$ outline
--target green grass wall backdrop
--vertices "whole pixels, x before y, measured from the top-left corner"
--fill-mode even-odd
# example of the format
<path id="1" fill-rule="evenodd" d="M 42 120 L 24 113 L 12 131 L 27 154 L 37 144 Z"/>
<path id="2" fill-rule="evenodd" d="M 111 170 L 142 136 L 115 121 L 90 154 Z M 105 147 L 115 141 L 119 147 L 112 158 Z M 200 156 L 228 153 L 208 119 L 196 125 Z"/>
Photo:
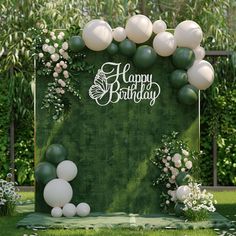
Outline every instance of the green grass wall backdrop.
<path id="1" fill-rule="evenodd" d="M 192 148 L 197 149 L 199 145 L 198 132 L 198 104 L 191 106 L 182 105 L 177 100 L 177 92 L 169 84 L 169 77 L 174 68 L 169 58 L 157 57 L 155 64 L 149 69 L 143 71 L 134 68 L 131 60 L 121 56 L 110 57 L 106 52 L 88 52 L 86 60 L 96 66 L 96 71 L 104 63 L 109 61 L 127 63 L 131 63 L 132 73 L 153 74 L 153 80 L 161 86 L 161 92 L 154 106 L 150 106 L 148 101 L 142 101 L 137 104 L 130 100 L 126 101 L 122 100 L 115 104 L 110 104 L 103 107 L 98 105 L 89 97 L 88 92 L 94 81 L 95 74 L 80 73 L 76 79 L 81 96 L 81 100 L 71 97 L 71 110 L 62 120 L 54 121 L 48 111 L 40 109 L 49 78 L 37 78 L 36 87 L 36 164 L 45 159 L 45 150 L 50 144 L 57 143 L 63 144 L 68 152 L 68 159 L 76 163 L 78 170 L 78 175 L 71 183 L 74 192 L 72 202 L 76 204 L 86 201 L 90 205 L 92 211 L 112 212 L 121 211 L 133 213 L 151 213 L 160 212 L 159 199 L 160 191 L 152 186 L 152 181 L 156 174 L 149 160 L 153 150 L 157 147 L 162 135 L 175 131 L 180 132 L 182 138 L 188 139 Z M 44 203 L 43 194 L 43 186 L 36 183 L 36 211 L 48 212 L 50 208 Z"/>

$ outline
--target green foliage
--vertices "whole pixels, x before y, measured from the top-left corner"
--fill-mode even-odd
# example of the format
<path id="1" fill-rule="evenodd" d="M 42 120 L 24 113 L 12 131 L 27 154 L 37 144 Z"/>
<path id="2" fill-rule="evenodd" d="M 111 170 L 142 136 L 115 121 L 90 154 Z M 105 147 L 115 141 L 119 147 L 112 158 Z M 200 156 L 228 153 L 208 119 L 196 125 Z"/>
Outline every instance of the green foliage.
<path id="1" fill-rule="evenodd" d="M 209 213 L 208 211 L 203 209 L 199 211 L 193 211 L 192 209 L 188 209 L 188 210 L 184 212 L 185 217 L 190 221 L 203 221 L 208 219 L 209 217 Z"/>

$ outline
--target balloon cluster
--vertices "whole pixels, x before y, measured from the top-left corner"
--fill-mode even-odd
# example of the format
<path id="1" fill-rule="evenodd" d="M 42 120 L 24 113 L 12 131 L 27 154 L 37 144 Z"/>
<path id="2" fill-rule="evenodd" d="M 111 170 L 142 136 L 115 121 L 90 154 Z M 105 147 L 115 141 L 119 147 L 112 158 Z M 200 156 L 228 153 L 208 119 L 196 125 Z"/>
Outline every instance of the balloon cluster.
<path id="1" fill-rule="evenodd" d="M 78 171 L 76 165 L 71 161 L 66 159 L 67 153 L 65 148 L 60 144 L 51 144 L 46 151 L 46 157 L 44 162 L 40 162 L 37 166 L 35 172 L 36 181 L 41 183 L 45 185 L 44 189 L 43 194 L 44 199 L 47 204 L 52 207 L 51 214 L 54 217 L 60 217 L 63 215 L 66 217 L 72 217 L 76 215 L 81 216 L 87 216 L 90 212 L 90 206 L 86 203 L 81 203 L 76 206 L 70 202 L 73 196 L 73 190 L 69 182 L 73 180 L 76 176 Z"/>
<path id="2" fill-rule="evenodd" d="M 162 57 L 167 57 L 171 56 L 173 64 L 177 69 L 171 74 L 170 83 L 174 88 L 179 89 L 178 96 L 180 102 L 190 105 L 196 102 L 198 98 L 198 90 L 205 90 L 213 83 L 214 77 L 214 70 L 210 63 L 204 60 L 205 52 L 204 48 L 200 46 L 203 35 L 201 28 L 195 21 L 187 20 L 182 22 L 175 27 L 174 34 L 166 32 L 167 28 L 166 24 L 163 20 L 158 20 L 152 23 L 149 18 L 143 15 L 135 15 L 128 19 L 125 28 L 119 27 L 112 29 L 107 22 L 98 19 L 88 22 L 85 26 L 81 37 L 77 35 L 77 44 L 73 42 L 71 49 L 73 50 L 74 46 L 80 50 L 85 46 L 94 51 L 101 51 L 106 49 L 109 54 L 114 55 L 119 52 L 125 56 L 132 57 L 136 67 L 143 69 L 153 66 L 158 55 Z M 138 47 L 137 44 L 143 44 Z"/>

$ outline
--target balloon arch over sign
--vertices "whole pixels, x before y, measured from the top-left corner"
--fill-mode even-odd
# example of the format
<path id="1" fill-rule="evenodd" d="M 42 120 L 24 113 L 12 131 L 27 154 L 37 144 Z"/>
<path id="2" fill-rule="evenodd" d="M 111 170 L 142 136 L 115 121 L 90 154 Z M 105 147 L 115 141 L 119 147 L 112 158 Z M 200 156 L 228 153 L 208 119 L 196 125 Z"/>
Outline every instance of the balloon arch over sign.
<path id="1" fill-rule="evenodd" d="M 50 212 L 54 217 L 79 215 L 84 217 L 90 213 L 90 206 L 93 211 L 119 211 L 149 213 L 155 212 L 160 209 L 159 196 L 162 189 L 154 190 L 151 185 L 153 176 L 149 165 L 149 161 L 152 151 L 158 146 L 162 135 L 175 131 L 179 132 L 182 138 L 190 141 L 191 148 L 197 150 L 199 146 L 198 131 L 198 90 L 205 90 L 212 84 L 214 77 L 214 71 L 210 63 L 204 60 L 205 51 L 200 45 L 203 35 L 200 26 L 192 21 L 183 21 L 176 28 L 173 35 L 167 31 L 167 27 L 164 21 L 158 20 L 153 23 L 144 15 L 135 15 L 128 20 L 125 28 L 119 27 L 112 30 L 108 23 L 102 20 L 92 20 L 85 26 L 81 36 L 77 35 L 70 35 L 66 32 L 43 32 L 38 45 L 39 55 L 37 70 L 36 93 L 36 187 L 36 211 Z"/>

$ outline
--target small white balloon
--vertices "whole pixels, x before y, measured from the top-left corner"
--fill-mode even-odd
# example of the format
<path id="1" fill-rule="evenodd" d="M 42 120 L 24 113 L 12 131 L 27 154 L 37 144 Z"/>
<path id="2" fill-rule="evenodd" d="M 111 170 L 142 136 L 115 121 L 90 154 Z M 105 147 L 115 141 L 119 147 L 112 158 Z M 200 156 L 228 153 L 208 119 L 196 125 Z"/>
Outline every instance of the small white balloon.
<path id="1" fill-rule="evenodd" d="M 126 33 L 124 28 L 122 27 L 118 27 L 114 29 L 113 33 L 113 37 L 115 41 L 119 42 L 123 41 L 126 37 Z"/>
<path id="2" fill-rule="evenodd" d="M 202 60 L 205 56 L 205 49 L 203 47 L 199 46 L 197 47 L 193 50 L 195 55 L 196 60 Z"/>
<path id="3" fill-rule="evenodd" d="M 172 55 L 176 49 L 176 43 L 174 37 L 171 33 L 167 32 L 162 32 L 158 34 L 157 34 L 154 39 L 153 42 L 153 47 L 157 54 L 161 56 L 166 57 Z"/>
<path id="4" fill-rule="evenodd" d="M 76 208 L 74 204 L 70 203 L 66 203 L 68 204 L 65 204 L 62 210 L 63 215 L 66 217 L 71 217 L 75 216 L 76 212 Z"/>
<path id="5" fill-rule="evenodd" d="M 214 70 L 211 64 L 208 62 L 204 60 L 196 60 L 193 65 L 189 68 L 187 72 L 188 78 L 189 83 L 193 85 L 195 87 L 200 90 L 204 90 L 211 86 L 214 80 Z"/>
<path id="6" fill-rule="evenodd" d="M 128 20 L 126 24 L 125 30 L 127 37 L 131 40 L 136 43 L 142 43 L 146 41 L 151 37 L 152 33 L 152 23 L 149 18 L 143 15 L 135 15 L 128 19 Z"/>
<path id="7" fill-rule="evenodd" d="M 58 218 L 62 216 L 62 209 L 59 207 L 55 207 L 53 208 L 52 208 L 51 212 L 51 216 L 54 217 Z"/>
<path id="8" fill-rule="evenodd" d="M 86 46 L 90 49 L 96 51 L 101 51 L 105 49 L 109 46 L 112 41 L 113 37 L 112 34 L 112 30 L 109 24 L 106 22 L 105 21 L 96 19 L 89 22 L 85 25 L 82 35 L 82 37 L 84 41 Z"/>
<path id="9" fill-rule="evenodd" d="M 76 177 L 77 173 L 78 172 L 77 167 L 74 162 L 73 162 L 69 160 L 65 160 L 58 164 L 57 169 L 57 174 L 58 178 L 63 179 L 67 181 L 71 181 L 72 180 Z M 66 71 L 64 71 L 63 74 L 66 75 L 69 73 Z"/>
<path id="10" fill-rule="evenodd" d="M 158 20 L 154 22 L 153 25 L 153 32 L 156 34 L 166 31 L 167 27 L 166 23 L 162 20 Z"/>
<path id="11" fill-rule="evenodd" d="M 185 47 L 193 49 L 197 47 L 200 43 L 203 37 L 203 33 L 201 28 L 196 22 L 189 20 L 185 20 L 187 21 L 184 21 L 179 24 L 178 25 L 175 30 L 174 35 L 177 45 L 177 46 L 181 47 Z"/>
<path id="12" fill-rule="evenodd" d="M 43 192 L 43 196 L 45 201 L 49 206 L 54 207 L 63 207 L 65 204 L 70 202 L 72 198 L 73 194 L 73 191 L 71 185 L 66 181 L 62 179 L 54 179 L 50 181 L 49 181 L 45 187 Z"/>
<path id="13" fill-rule="evenodd" d="M 176 192 L 176 196 L 179 201 L 184 201 L 189 195 L 191 191 L 189 187 L 186 185 L 185 185 L 178 187 L 178 188 Z"/>
<path id="14" fill-rule="evenodd" d="M 79 204 L 78 205 L 76 209 L 78 217 L 79 216 L 84 217 L 90 214 L 90 206 L 86 203 L 81 203 Z"/>

